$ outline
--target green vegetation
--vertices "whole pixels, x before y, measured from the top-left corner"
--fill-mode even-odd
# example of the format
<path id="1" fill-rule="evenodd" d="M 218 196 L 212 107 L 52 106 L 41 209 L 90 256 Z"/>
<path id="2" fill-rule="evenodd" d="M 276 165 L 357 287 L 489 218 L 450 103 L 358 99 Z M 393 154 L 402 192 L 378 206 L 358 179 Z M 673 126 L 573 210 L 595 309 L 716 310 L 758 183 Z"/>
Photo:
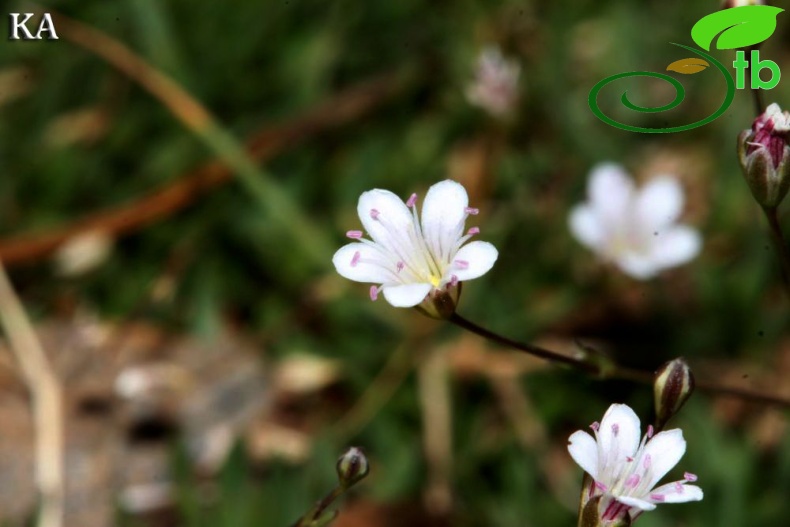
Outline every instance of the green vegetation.
<path id="1" fill-rule="evenodd" d="M 122 42 L 184 89 L 215 117 L 228 159 L 240 160 L 238 144 L 265 128 L 287 122 L 346 89 L 386 73 L 391 90 L 367 91 L 372 107 L 342 123 L 287 139 L 255 170 L 191 196 L 185 206 L 124 228 L 105 263 L 81 277 L 57 275 L 49 251 L 33 250 L 7 261 L 9 273 L 34 320 L 45 320 L 83 309 L 111 321 L 144 321 L 174 333 L 190 333 L 207 342 L 230 327 L 255 344 L 269 373 L 285 358 L 301 352 L 337 361 L 340 374 L 330 387 L 288 402 L 280 423 L 306 433 L 312 450 L 299 462 L 256 457 L 237 444 L 219 472 L 211 493 L 193 472 L 181 443 L 173 446 L 178 513 L 162 525 L 287 527 L 335 485 L 335 461 L 348 445 L 362 446 L 370 459 L 371 475 L 349 492 L 336 525 L 436 525 L 506 527 L 575 525 L 581 471 L 566 454 L 567 436 L 599 419 L 613 401 L 630 404 L 647 424 L 652 418 L 652 388 L 624 381 L 598 381 L 571 369 L 552 367 L 472 337 L 451 325 L 368 299 L 368 286 L 345 281 L 332 269 L 331 252 L 345 243 L 344 232 L 360 228 L 355 206 L 362 191 L 384 187 L 404 198 L 450 176 L 466 185 L 484 238 L 500 250 L 494 270 L 464 286 L 458 312 L 507 337 L 573 353 L 576 340 L 607 352 L 624 365 L 650 371 L 678 355 L 687 358 L 698 378 L 787 396 L 790 389 L 790 313 L 766 225 L 740 173 L 734 142 L 754 117 L 749 92 L 739 90 L 727 114 L 712 123 L 689 132 L 652 136 L 618 130 L 597 120 L 586 104 L 590 87 L 611 74 L 638 69 L 658 71 L 689 54 L 668 42 L 691 44 L 689 31 L 696 20 L 720 7 L 713 1 L 677 2 L 510 1 L 473 2 L 268 0 L 250 1 L 62 0 L 45 4 Z M 218 152 L 134 81 L 62 34 L 60 41 L 2 41 L 0 48 L 0 259 L 12 237 L 25 243 L 100 211 L 115 211 L 187 176 Z M 697 392 L 669 426 L 683 428 L 689 449 L 676 470 L 696 473 L 706 498 L 697 503 L 664 506 L 639 518 L 639 527 L 782 526 L 790 515 L 790 437 L 786 411 Z M 641 283 L 600 262 L 568 232 L 568 211 L 584 199 L 588 170 L 601 161 L 617 161 L 642 180 L 661 173 L 678 174 L 688 195 L 683 221 L 699 228 L 705 248 L 694 261 Z M 479 50 L 491 43 L 521 65 L 520 102 L 510 116 L 496 120 L 464 99 Z M 719 75 L 707 71 L 683 77 L 687 100 L 667 115 L 639 114 L 643 124 L 696 120 L 715 111 L 725 93 Z M 790 72 L 790 17 L 784 14 L 760 53 Z M 674 97 L 649 81 L 634 80 L 635 105 Z M 765 100 L 790 105 L 782 82 Z M 120 525 L 159 525 L 119 512 Z M 447 436 L 430 416 L 452 414 Z M 429 395 L 448 388 L 449 406 Z M 712 52 L 726 66 L 735 52 Z M 260 198 L 274 188 L 280 200 Z M 426 451 L 426 423 L 433 439 Z M 159 296 L 163 279 L 172 287 Z"/>

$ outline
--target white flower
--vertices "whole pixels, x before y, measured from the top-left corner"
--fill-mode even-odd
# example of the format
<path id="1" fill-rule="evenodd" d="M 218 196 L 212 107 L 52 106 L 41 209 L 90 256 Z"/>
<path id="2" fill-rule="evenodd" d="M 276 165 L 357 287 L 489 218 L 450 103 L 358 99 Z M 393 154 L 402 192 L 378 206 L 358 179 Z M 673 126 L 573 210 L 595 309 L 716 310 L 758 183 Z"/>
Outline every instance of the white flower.
<path id="1" fill-rule="evenodd" d="M 570 436 L 568 449 L 571 457 L 594 479 L 584 503 L 600 495 L 599 512 L 601 520 L 614 523 L 629 514 L 632 520 L 644 511 L 654 510 L 657 503 L 676 503 L 701 500 L 704 492 L 697 486 L 687 484 L 697 480 L 696 475 L 686 472 L 683 479 L 654 488 L 656 484 L 668 471 L 674 467 L 685 453 L 686 443 L 680 429 L 664 431 L 653 436 L 652 426 L 648 427 L 647 434 L 640 440 L 640 421 L 632 409 L 625 404 L 612 404 L 600 422 L 591 425 L 595 438 L 583 431 L 578 431 Z"/>
<path id="2" fill-rule="evenodd" d="M 587 191 L 589 201 L 573 208 L 569 217 L 570 229 L 576 238 L 605 261 L 613 262 L 626 274 L 639 279 L 651 278 L 664 269 L 682 264 L 694 258 L 701 249 L 701 239 L 697 231 L 689 226 L 675 224 L 683 209 L 684 196 L 682 188 L 674 177 L 665 175 L 655 177 L 637 191 L 630 177 L 619 165 L 607 163 L 596 166 L 590 174 Z"/>
<path id="3" fill-rule="evenodd" d="M 338 274 L 353 281 L 380 284 L 371 288 L 370 295 L 375 301 L 380 291 L 391 305 L 398 307 L 412 307 L 421 303 L 429 293 L 454 287 L 459 282 L 474 279 L 490 270 L 499 254 L 491 243 L 476 241 L 463 245 L 473 236 L 479 233 L 479 228 L 473 227 L 464 232 L 467 216 L 477 214 L 479 210 L 468 207 L 468 196 L 463 186 L 451 179 L 432 185 L 424 199 L 421 223 L 418 216 L 416 204 L 417 195 L 413 193 L 406 203 L 390 191 L 378 189 L 364 192 L 358 201 L 358 215 L 372 241 L 364 239 L 362 231 L 349 231 L 346 236 L 357 241 L 341 248 L 334 254 L 333 261 Z"/>
<path id="4" fill-rule="evenodd" d="M 492 47 L 487 47 L 478 56 L 474 81 L 467 89 L 466 94 L 468 102 L 484 109 L 495 116 L 500 117 L 512 110 L 518 98 L 518 83 L 520 72 L 520 66 L 516 63 L 505 59 L 498 48 Z"/>

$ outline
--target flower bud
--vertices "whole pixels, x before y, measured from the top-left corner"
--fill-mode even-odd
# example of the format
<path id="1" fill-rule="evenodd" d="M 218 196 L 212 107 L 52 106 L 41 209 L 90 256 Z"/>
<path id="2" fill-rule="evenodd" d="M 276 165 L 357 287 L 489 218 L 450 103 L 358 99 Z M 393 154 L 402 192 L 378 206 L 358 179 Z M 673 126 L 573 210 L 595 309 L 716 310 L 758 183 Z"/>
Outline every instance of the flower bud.
<path id="1" fill-rule="evenodd" d="M 722 4 L 722 9 L 727 9 L 737 7 L 750 6 L 761 5 L 765 5 L 765 0 L 725 0 Z"/>
<path id="2" fill-rule="evenodd" d="M 433 290 L 428 294 L 423 302 L 414 307 L 419 311 L 425 315 L 436 319 L 445 320 L 450 318 L 455 311 L 461 290 L 461 282 L 454 284 L 449 284 L 444 290 Z"/>
<path id="3" fill-rule="evenodd" d="M 336 468 L 339 482 L 342 488 L 347 489 L 366 477 L 369 472 L 369 466 L 368 461 L 363 451 L 359 448 L 355 447 L 351 447 L 337 460 Z"/>
<path id="4" fill-rule="evenodd" d="M 678 412 L 692 394 L 695 384 L 694 378 L 690 368 L 684 359 L 678 358 L 666 363 L 656 371 L 654 379 L 654 399 L 656 415 L 656 432 L 662 430 L 670 418 Z"/>
<path id="5" fill-rule="evenodd" d="M 738 137 L 738 155 L 745 178 L 756 201 L 764 207 L 777 207 L 790 189 L 790 147 L 788 143 L 788 134 L 790 130 L 790 113 L 782 111 L 778 105 L 774 102 L 754 122 L 751 129 L 743 131 Z"/>

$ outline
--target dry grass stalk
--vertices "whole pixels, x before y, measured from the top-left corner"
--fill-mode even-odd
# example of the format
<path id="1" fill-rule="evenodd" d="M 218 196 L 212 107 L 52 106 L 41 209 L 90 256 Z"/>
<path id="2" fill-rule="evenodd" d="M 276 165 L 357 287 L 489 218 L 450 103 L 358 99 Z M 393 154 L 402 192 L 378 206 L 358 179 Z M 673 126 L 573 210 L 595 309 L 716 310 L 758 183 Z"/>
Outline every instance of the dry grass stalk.
<path id="1" fill-rule="evenodd" d="M 5 271 L 0 263 L 0 320 L 30 394 L 36 433 L 36 480 L 40 493 L 41 503 L 38 520 L 38 527 L 59 527 L 63 525 L 64 506 L 63 409 L 61 386 Z"/>

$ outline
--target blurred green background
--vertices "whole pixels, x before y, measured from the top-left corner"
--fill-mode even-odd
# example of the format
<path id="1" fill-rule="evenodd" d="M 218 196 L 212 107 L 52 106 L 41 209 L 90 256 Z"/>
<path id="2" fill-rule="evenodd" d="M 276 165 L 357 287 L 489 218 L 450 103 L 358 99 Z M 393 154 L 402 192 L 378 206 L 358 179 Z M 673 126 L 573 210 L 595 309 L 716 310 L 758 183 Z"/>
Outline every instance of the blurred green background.
<path id="1" fill-rule="evenodd" d="M 716 1 L 355 1 L 61 0 L 43 3 L 124 43 L 196 98 L 240 141 L 272 125 L 282 124 L 350 87 L 386 73 L 391 91 L 362 116 L 286 143 L 265 166 L 265 178 L 282 190 L 328 250 L 325 260 L 311 258 L 273 211 L 236 179 L 191 197 L 187 206 L 125 230 L 101 266 L 77 277 L 60 274 L 49 250 L 8 261 L 11 276 L 35 321 L 69 318 L 83 311 L 114 324 L 141 322 L 208 342 L 230 330 L 253 342 L 267 375 L 295 353 L 332 361 L 332 373 L 312 392 L 283 398 L 270 376 L 265 382 L 272 401 L 265 419 L 293 431 L 306 443 L 304 456 L 254 455 L 241 440 L 209 482 L 194 474 L 177 434 L 170 447 L 177 486 L 170 512 L 140 515 L 118 508 L 117 525 L 287 526 L 334 485 L 334 461 L 347 445 L 361 445 L 369 455 L 372 471 L 344 503 L 337 525 L 574 526 L 581 473 L 566 453 L 567 436 L 601 417 L 611 402 L 627 402 L 648 422 L 652 415 L 651 389 L 625 382 L 605 382 L 522 358 L 416 313 L 369 301 L 366 286 L 345 281 L 333 272 L 330 252 L 345 243 L 343 232 L 359 228 L 355 204 L 362 191 L 383 187 L 405 197 L 449 176 L 467 185 L 484 238 L 500 248 L 494 270 L 465 286 L 459 309 L 466 317 L 514 339 L 572 351 L 575 338 L 605 350 L 628 366 L 650 369 L 676 356 L 686 356 L 699 377 L 790 395 L 790 340 L 787 303 L 765 225 L 736 165 L 735 138 L 754 118 L 750 93 L 740 91 L 726 115 L 701 129 L 664 136 L 624 132 L 597 121 L 587 106 L 587 92 L 599 79 L 636 68 L 657 72 L 686 55 L 668 42 L 691 43 L 689 30 L 697 19 L 720 8 Z M 101 59 L 62 37 L 57 41 L 4 41 L 0 48 L 0 255 L 6 240 L 30 240 L 102 210 L 114 210 L 175 182 L 214 157 L 211 151 L 155 98 Z M 790 446 L 786 412 L 697 393 L 672 424 L 683 429 L 689 449 L 674 473 L 695 472 L 706 495 L 701 503 L 662 506 L 638 520 L 641 526 L 783 526 L 790 515 Z M 649 282 L 635 282 L 603 264 L 572 238 L 567 227 L 567 211 L 584 198 L 587 172 L 600 161 L 617 161 L 642 180 L 666 171 L 679 175 L 688 193 L 684 221 L 701 229 L 705 247 L 698 258 Z M 520 101 L 508 118 L 498 120 L 468 103 L 464 95 L 480 49 L 494 44 L 521 66 Z M 718 107 L 724 87 L 713 71 L 685 79 L 688 100 L 669 118 L 690 122 Z M 790 72 L 790 22 L 780 15 L 778 30 L 760 52 Z M 780 83 L 766 99 L 790 105 L 786 83 Z M 733 52 L 716 52 L 721 62 L 732 62 Z M 26 10 L 16 1 L 0 14 Z"/>

